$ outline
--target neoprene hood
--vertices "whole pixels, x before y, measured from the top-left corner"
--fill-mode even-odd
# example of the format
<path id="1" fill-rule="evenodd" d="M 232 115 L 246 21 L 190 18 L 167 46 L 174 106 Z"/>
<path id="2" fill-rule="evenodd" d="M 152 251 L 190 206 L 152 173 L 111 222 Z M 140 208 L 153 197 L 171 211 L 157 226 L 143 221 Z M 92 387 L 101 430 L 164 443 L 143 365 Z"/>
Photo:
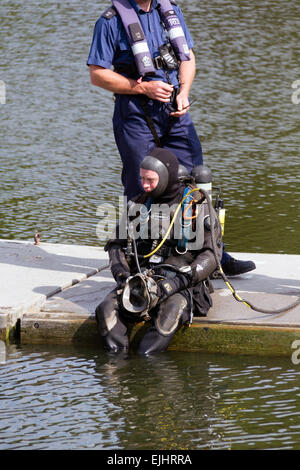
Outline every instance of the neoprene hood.
<path id="1" fill-rule="evenodd" d="M 175 155 L 170 150 L 161 148 L 154 148 L 149 154 L 149 155 L 145 157 L 140 166 L 142 169 L 155 171 L 159 175 L 159 180 L 158 184 L 154 190 L 147 194 L 153 199 L 157 199 L 159 198 L 169 191 L 173 189 L 173 187 L 178 181 L 178 161 Z"/>

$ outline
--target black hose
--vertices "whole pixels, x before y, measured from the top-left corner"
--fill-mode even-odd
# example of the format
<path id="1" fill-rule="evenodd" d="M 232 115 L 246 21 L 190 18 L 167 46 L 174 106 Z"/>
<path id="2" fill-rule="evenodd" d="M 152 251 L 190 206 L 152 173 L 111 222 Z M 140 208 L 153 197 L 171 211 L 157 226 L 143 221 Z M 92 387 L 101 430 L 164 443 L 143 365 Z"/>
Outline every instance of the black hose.
<path id="1" fill-rule="evenodd" d="M 140 274 L 142 274 L 142 273 L 139 262 L 138 257 L 136 242 L 135 238 L 133 237 L 132 236 L 132 241 L 134 250 L 134 254 L 137 267 Z"/>
<path id="2" fill-rule="evenodd" d="M 217 255 L 217 249 L 215 235 L 214 230 L 211 230 L 211 236 L 214 254 L 217 265 L 217 269 L 225 283 L 229 285 L 232 289 L 232 293 L 235 299 L 236 300 L 245 304 L 253 310 L 262 313 L 268 314 L 272 314 L 276 315 L 277 314 L 284 313 L 300 305 L 300 297 L 294 302 L 286 307 L 281 308 L 276 310 L 269 310 L 256 307 L 252 303 L 245 299 L 240 298 L 237 293 L 236 290 L 232 285 L 225 274 L 221 266 L 220 261 Z M 213 208 L 212 203 L 209 196 L 207 192 L 201 189 L 201 191 L 204 195 L 208 204 L 208 208 L 211 222 L 213 219 Z"/>
<path id="3" fill-rule="evenodd" d="M 212 226 L 211 232 L 211 236 L 213 251 L 218 271 L 227 286 L 229 286 L 234 298 L 239 302 L 243 303 L 253 310 L 261 313 L 277 315 L 278 314 L 287 312 L 291 310 L 300 305 L 300 297 L 294 302 L 286 307 L 281 308 L 276 310 L 272 310 L 264 309 L 254 306 L 251 302 L 246 299 L 241 298 L 237 293 L 236 290 L 228 279 L 223 270 L 219 259 L 217 253 L 217 247 L 214 230 Z M 210 219 L 212 222 L 214 215 L 214 211 L 211 200 L 208 194 L 205 190 L 201 189 L 201 192 L 204 196 L 207 202 Z M 164 263 L 159 265 L 152 268 L 153 270 L 158 269 L 163 267 L 171 269 L 181 274 L 186 274 L 178 268 L 174 266 L 169 264 Z M 139 262 L 135 238 L 132 237 L 133 246 L 134 250 L 134 255 L 138 271 L 142 274 Z"/>

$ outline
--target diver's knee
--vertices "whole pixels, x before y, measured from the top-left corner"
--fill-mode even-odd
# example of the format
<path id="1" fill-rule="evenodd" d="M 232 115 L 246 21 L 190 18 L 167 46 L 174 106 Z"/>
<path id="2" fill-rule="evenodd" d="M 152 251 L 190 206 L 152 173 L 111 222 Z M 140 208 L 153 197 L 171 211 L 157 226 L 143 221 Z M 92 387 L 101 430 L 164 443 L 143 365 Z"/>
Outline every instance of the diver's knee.
<path id="1" fill-rule="evenodd" d="M 181 294 L 177 293 L 170 297 L 164 302 L 161 304 L 155 323 L 156 328 L 160 334 L 164 336 L 168 336 L 175 333 L 180 326 L 188 320 L 188 313 L 189 307 L 187 299 Z"/>

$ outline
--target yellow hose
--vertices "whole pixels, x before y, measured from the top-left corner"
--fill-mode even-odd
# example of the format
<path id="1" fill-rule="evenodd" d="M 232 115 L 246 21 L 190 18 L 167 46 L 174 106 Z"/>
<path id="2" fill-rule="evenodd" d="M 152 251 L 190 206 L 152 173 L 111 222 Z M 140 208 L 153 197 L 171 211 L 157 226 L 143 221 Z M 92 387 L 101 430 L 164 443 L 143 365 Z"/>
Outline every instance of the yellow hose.
<path id="1" fill-rule="evenodd" d="M 164 237 L 157 247 L 151 252 L 146 255 L 142 256 L 145 258 L 147 258 L 151 256 L 156 253 L 156 251 L 160 249 L 160 247 L 164 244 L 166 240 L 169 235 L 178 213 L 181 207 L 185 200 L 191 193 L 195 191 L 199 191 L 199 189 L 197 188 L 193 188 L 186 194 L 178 205 L 175 212 L 168 229 Z"/>

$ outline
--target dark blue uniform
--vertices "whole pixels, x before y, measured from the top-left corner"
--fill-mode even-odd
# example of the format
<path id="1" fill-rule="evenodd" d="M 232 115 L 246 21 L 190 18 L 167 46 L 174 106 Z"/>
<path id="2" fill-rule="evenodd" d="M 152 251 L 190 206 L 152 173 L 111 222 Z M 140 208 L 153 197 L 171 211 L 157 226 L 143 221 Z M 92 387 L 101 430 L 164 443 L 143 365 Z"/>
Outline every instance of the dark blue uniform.
<path id="1" fill-rule="evenodd" d="M 142 188 L 139 183 L 139 170 L 141 161 L 156 145 L 153 135 L 147 123 L 146 117 L 138 95 L 116 95 L 115 108 L 113 118 L 114 135 L 123 164 L 122 179 L 125 194 L 130 198 L 141 192 Z M 192 121 L 188 113 L 179 118 L 175 118 L 170 129 L 170 112 L 166 104 L 155 100 L 148 100 L 148 109 L 162 146 L 174 152 L 180 163 L 190 170 L 197 165 L 202 164 L 202 148 Z M 96 22 L 93 39 L 87 64 L 116 69 L 120 73 L 125 76 L 132 76 L 124 70 L 124 66 L 134 64 L 134 57 L 127 39 L 126 32 L 119 15 L 115 14 L 109 19 L 103 16 Z M 160 16 L 157 10 L 157 0 L 153 0 L 150 12 L 144 12 L 133 0 L 129 0 L 138 14 L 152 57 L 159 56 L 159 47 L 167 42 L 167 34 L 162 25 Z M 158 69 L 153 77 L 147 77 L 143 80 L 160 80 L 178 87 L 178 77 L 177 71 L 170 71 L 166 72 L 162 69 Z M 180 9 L 177 5 L 173 5 L 185 34 L 189 48 L 193 48 L 193 41 L 186 25 Z M 138 79 L 137 74 L 134 78 Z"/>

